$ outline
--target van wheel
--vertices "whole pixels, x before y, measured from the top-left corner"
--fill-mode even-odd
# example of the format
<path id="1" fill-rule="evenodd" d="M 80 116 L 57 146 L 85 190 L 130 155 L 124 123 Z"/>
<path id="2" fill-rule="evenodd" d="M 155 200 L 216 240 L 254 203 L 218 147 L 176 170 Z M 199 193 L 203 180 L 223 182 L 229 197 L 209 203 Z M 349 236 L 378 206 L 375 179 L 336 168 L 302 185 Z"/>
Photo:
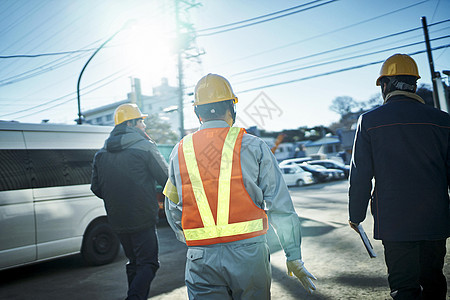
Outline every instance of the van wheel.
<path id="1" fill-rule="evenodd" d="M 304 181 L 302 179 L 298 179 L 296 182 L 296 186 L 299 187 L 304 185 Z"/>
<path id="2" fill-rule="evenodd" d="M 107 264 L 111 262 L 115 259 L 117 255 L 119 250 L 120 242 L 117 236 L 113 231 L 109 224 L 104 222 L 97 222 L 89 226 L 84 236 L 82 246 L 81 253 L 84 260 L 87 264 L 92 265 L 100 265 Z"/>

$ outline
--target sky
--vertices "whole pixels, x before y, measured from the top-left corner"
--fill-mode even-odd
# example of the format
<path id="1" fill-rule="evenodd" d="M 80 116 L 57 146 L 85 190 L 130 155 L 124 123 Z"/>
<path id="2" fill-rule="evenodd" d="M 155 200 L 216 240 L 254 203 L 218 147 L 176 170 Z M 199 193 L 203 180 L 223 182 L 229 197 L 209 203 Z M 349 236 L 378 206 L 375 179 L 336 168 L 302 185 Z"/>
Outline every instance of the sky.
<path id="1" fill-rule="evenodd" d="M 339 120 L 339 115 L 329 108 L 336 97 L 347 96 L 361 102 L 380 95 L 380 90 L 375 84 L 382 62 L 395 53 L 411 54 L 418 64 L 421 79 L 417 83 L 431 85 L 431 76 L 424 40 L 421 17 L 426 17 L 432 48 L 439 48 L 432 52 L 435 71 L 450 70 L 450 0 L 315 0 L 302 1 L 284 0 L 247 0 L 188 0 L 179 3 L 179 18 L 184 26 L 181 31 L 191 27 L 190 39 L 177 39 L 175 16 L 175 0 L 93 0 L 0 0 L 0 120 L 15 120 L 20 122 L 39 123 L 44 120 L 54 123 L 74 124 L 77 117 L 77 83 L 83 68 L 94 52 L 111 37 L 86 66 L 80 80 L 80 104 L 83 111 L 125 99 L 132 88 L 132 78 L 140 78 L 144 95 L 152 95 L 152 88 L 159 85 L 164 76 L 171 86 L 178 86 L 177 45 L 183 44 L 189 47 L 183 57 L 184 115 L 186 129 L 197 127 L 198 123 L 192 108 L 194 86 L 201 77 L 209 73 L 219 74 L 228 79 L 239 100 L 237 104 L 237 125 L 247 128 L 253 125 L 268 131 L 328 125 Z"/>

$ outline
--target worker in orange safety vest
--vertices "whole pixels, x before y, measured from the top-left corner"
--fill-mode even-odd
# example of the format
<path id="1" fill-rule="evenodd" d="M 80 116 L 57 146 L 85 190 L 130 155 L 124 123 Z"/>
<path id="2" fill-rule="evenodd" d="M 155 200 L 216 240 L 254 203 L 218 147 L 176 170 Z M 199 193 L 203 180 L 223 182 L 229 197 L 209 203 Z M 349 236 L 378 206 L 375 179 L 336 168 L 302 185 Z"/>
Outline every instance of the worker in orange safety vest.
<path id="1" fill-rule="evenodd" d="M 164 189 L 166 215 L 169 223 L 179 240 L 188 245 L 185 278 L 189 299 L 270 299 L 271 270 L 269 249 L 266 238 L 269 222 L 274 227 L 287 259 L 287 270 L 290 275 L 295 274 L 307 291 L 311 293 L 316 289 L 312 281 L 316 279 L 305 267 L 301 259 L 301 238 L 299 218 L 294 209 L 292 200 L 277 163 L 269 147 L 261 139 L 246 133 L 243 128 L 232 127 L 235 121 L 235 105 L 238 101 L 229 83 L 224 77 L 209 73 L 196 84 L 194 110 L 201 124 L 200 128 L 197 132 L 185 136 L 174 148 L 170 157 L 169 178 Z"/>

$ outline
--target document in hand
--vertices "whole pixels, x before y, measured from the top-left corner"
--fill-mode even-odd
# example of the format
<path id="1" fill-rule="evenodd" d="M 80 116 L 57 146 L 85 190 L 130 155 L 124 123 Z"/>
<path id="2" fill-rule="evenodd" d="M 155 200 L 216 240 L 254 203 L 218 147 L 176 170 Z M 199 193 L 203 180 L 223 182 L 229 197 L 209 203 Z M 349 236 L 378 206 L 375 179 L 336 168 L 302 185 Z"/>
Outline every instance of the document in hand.
<path id="1" fill-rule="evenodd" d="M 359 224 L 357 228 L 360 236 L 369 255 L 372 259 L 373 258 L 377 257 L 371 244 L 361 224 Z"/>

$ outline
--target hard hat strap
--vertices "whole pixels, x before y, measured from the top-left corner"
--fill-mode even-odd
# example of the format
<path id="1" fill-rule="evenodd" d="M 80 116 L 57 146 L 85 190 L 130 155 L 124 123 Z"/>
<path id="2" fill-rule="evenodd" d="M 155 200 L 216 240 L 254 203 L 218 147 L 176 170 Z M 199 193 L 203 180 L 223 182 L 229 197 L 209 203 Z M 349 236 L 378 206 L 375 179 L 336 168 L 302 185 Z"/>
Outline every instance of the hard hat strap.
<path id="1" fill-rule="evenodd" d="M 405 90 L 414 92 L 415 90 L 415 85 L 413 85 L 403 82 L 399 82 L 396 78 L 388 77 L 387 76 L 388 81 L 387 86 L 387 91 L 390 91 L 394 86 L 395 90 Z"/>
<path id="2" fill-rule="evenodd" d="M 392 85 L 397 89 L 401 90 L 405 90 L 414 91 L 415 86 L 402 82 L 400 82 L 396 79 L 393 79 L 392 81 Z"/>

